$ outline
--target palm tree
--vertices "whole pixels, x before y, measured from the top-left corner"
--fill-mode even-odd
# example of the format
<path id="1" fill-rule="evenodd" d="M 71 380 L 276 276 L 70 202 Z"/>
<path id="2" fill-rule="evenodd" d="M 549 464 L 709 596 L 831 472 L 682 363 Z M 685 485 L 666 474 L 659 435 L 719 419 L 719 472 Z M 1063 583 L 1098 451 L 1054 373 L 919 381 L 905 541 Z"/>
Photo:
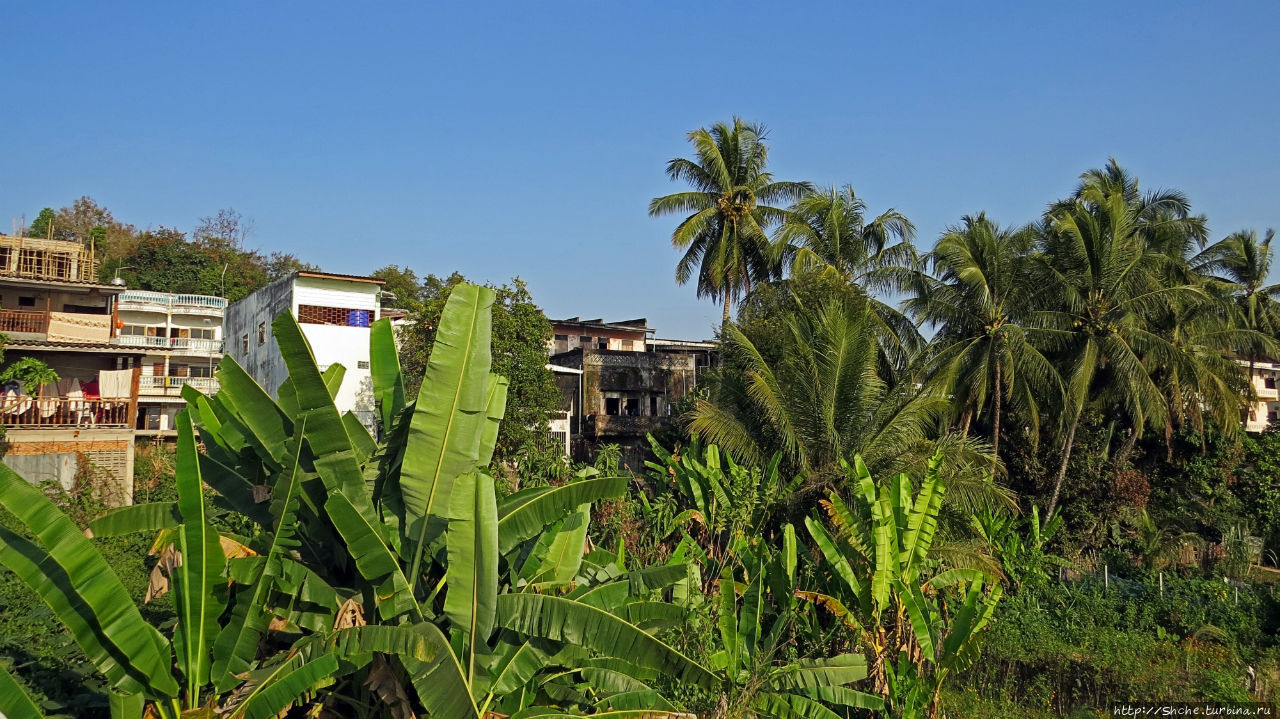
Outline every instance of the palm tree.
<path id="1" fill-rule="evenodd" d="M 1036 282 L 1040 309 L 1035 315 L 1043 348 L 1059 359 L 1066 391 L 1064 421 L 1066 429 L 1061 460 L 1046 516 L 1051 516 L 1057 504 L 1081 414 L 1087 402 L 1095 399 L 1104 407 L 1116 407 L 1131 423 L 1130 443 L 1135 440 L 1147 422 L 1163 423 L 1166 409 L 1163 393 L 1148 371 L 1148 365 L 1176 367 L 1185 359 L 1168 339 L 1153 331 L 1156 318 L 1206 299 L 1204 292 L 1187 284 L 1166 284 L 1167 270 L 1178 262 L 1146 242 L 1152 228 L 1146 223 L 1145 204 L 1133 202 L 1130 194 L 1101 181 L 1090 181 L 1089 175 L 1075 198 L 1054 205 L 1042 229 L 1042 252 L 1037 258 L 1039 277 Z"/>
<path id="2" fill-rule="evenodd" d="M 688 214 L 672 233 L 672 244 L 685 252 L 676 267 L 676 282 L 684 284 L 697 275 L 697 294 L 723 302 L 723 325 L 729 323 L 731 304 L 747 294 L 753 281 L 760 281 L 776 274 L 769 250 L 768 228 L 781 222 L 786 212 L 770 203 L 793 202 L 812 187 L 807 183 L 775 181 L 766 168 L 768 149 L 763 126 L 735 117 L 731 125 L 720 123 L 688 133 L 688 139 L 694 145 L 696 160 L 676 157 L 667 164 L 668 177 L 689 183 L 694 190 L 655 198 L 649 204 L 649 215 Z"/>
<path id="3" fill-rule="evenodd" d="M 807 193 L 793 204 L 789 214 L 777 233 L 777 252 L 790 263 L 793 272 L 816 270 L 836 274 L 848 283 L 861 285 L 870 290 L 898 290 L 902 269 L 914 267 L 917 259 L 914 246 L 915 226 L 903 215 L 892 208 L 868 222 L 866 218 L 866 203 L 856 195 L 852 186 L 845 185 Z"/>
<path id="4" fill-rule="evenodd" d="M 935 353 L 930 359 L 932 374 L 946 378 L 956 411 L 961 417 L 962 433 L 967 434 L 969 422 L 992 401 L 992 454 L 998 455 L 1004 399 L 1019 407 L 1033 425 L 1037 436 L 1041 406 L 1058 402 L 1062 392 L 1061 381 L 1051 363 L 1028 339 L 1036 331 L 1023 323 L 1033 293 L 1025 271 L 1036 237 L 1029 228 L 1015 229 L 1002 228 L 982 214 L 963 217 L 960 225 L 948 228 L 927 258 L 938 280 L 921 288 L 905 304 L 917 321 L 934 323 L 939 329 L 934 341 Z"/>
<path id="5" fill-rule="evenodd" d="M 781 352 L 770 352 L 767 360 L 760 348 L 734 324 L 727 325 L 725 350 L 744 370 L 736 379 L 726 376 L 711 397 L 699 399 L 687 417 L 689 430 L 745 462 L 762 463 L 775 451 L 780 451 L 789 466 L 816 479 L 813 488 L 843 474 L 839 464 L 859 455 L 879 473 L 922 470 L 934 453 L 944 453 L 944 471 L 959 496 L 966 497 L 971 505 L 1008 504 L 1008 494 L 988 480 L 994 459 L 985 448 L 953 435 L 930 436 L 949 406 L 945 395 L 917 377 L 886 375 L 880 357 L 876 323 L 870 306 L 853 307 L 851 302 L 829 302 L 816 309 L 799 308 L 785 319 Z"/>
<path id="6" fill-rule="evenodd" d="M 903 214 L 891 209 L 868 221 L 866 217 L 867 204 L 856 195 L 852 187 L 846 185 L 807 193 L 793 204 L 776 234 L 773 252 L 777 262 L 790 269 L 792 276 L 813 272 L 835 279 L 859 290 L 870 303 L 881 326 L 881 338 L 887 354 L 901 367 L 922 349 L 925 343 L 916 327 L 895 307 L 878 299 L 874 292 L 898 292 L 919 282 L 919 258 L 913 243 L 916 228 Z"/>
<path id="7" fill-rule="evenodd" d="M 1274 230 L 1268 230 L 1260 242 L 1255 231 L 1248 230 L 1234 233 L 1207 248 L 1191 260 L 1192 269 L 1205 277 L 1207 288 L 1215 294 L 1231 300 L 1239 309 L 1239 324 L 1244 328 L 1274 336 L 1280 329 L 1280 284 L 1268 284 L 1273 256 L 1270 244 L 1274 236 Z"/>

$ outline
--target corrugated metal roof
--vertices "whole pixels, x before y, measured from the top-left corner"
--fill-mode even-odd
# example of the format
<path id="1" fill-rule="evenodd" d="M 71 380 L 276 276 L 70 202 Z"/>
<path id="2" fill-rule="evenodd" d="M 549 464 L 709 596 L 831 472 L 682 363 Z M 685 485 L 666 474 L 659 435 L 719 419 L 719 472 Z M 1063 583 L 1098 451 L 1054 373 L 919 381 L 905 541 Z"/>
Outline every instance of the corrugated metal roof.
<path id="1" fill-rule="evenodd" d="M 83 343 L 20 339 L 11 338 L 10 342 L 5 347 L 9 349 L 39 349 L 59 351 L 73 351 L 102 353 L 109 352 L 113 354 L 146 355 L 155 348 L 129 347 L 106 343 Z"/>

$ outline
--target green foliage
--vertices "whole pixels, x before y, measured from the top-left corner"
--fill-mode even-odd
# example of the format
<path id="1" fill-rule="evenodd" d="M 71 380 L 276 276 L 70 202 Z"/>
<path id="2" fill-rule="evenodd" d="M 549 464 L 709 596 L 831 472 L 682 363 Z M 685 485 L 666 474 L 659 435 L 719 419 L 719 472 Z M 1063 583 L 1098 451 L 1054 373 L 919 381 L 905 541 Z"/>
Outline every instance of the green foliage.
<path id="1" fill-rule="evenodd" d="M 0 383 L 6 383 L 12 381 L 18 381 L 23 387 L 23 391 L 30 395 L 38 395 L 44 386 L 58 382 L 60 378 L 58 374 L 46 364 L 37 358 L 28 356 L 19 359 L 11 363 L 0 371 Z"/>
<path id="2" fill-rule="evenodd" d="M 509 379 L 507 419 L 500 425 L 495 456 L 499 462 L 520 460 L 522 448 L 542 440 L 547 435 L 547 422 L 551 414 L 559 410 L 562 400 L 552 372 L 545 368 L 549 357 L 548 343 L 551 338 L 551 325 L 532 297 L 524 283 L 517 278 L 510 284 L 489 287 L 495 294 L 492 325 L 492 349 L 493 371 Z M 399 336 L 401 359 L 406 378 L 406 389 L 409 400 L 417 396 L 420 379 L 429 361 L 444 308 L 454 288 L 466 281 L 461 275 L 454 273 L 445 279 L 430 274 L 424 282 L 421 309 L 410 316 L 413 322 L 406 326 Z"/>

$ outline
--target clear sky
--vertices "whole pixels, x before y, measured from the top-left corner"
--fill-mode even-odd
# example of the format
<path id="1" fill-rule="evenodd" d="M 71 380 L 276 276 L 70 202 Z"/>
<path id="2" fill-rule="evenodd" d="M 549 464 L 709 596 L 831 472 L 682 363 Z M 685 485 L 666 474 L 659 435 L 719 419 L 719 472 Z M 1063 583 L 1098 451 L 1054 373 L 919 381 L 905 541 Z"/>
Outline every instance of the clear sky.
<path id="1" fill-rule="evenodd" d="M 923 246 L 963 214 L 984 210 L 1003 223 L 1026 222 L 1073 186 L 1079 173 L 1114 156 L 1148 185 L 1187 191 L 1217 237 L 1240 228 L 1280 226 L 1279 2 L 1264 2 L 770 3 L 584 2 L 460 3 L 256 2 L 11 2 L 0 3 L 0 232 L 15 218 L 89 195 L 134 225 L 192 227 L 197 218 L 231 206 L 256 222 L 250 245 L 292 252 L 333 272 L 364 273 L 391 262 L 442 275 L 456 269 L 476 280 L 525 279 L 549 316 L 647 317 L 662 337 L 707 337 L 719 316 L 716 306 L 673 282 L 672 218 L 649 219 L 645 210 L 651 197 L 682 189 L 662 174 L 668 158 L 690 154 L 686 132 L 736 114 L 769 126 L 775 177 L 854 186 L 876 212 L 894 206 L 916 221 Z"/>

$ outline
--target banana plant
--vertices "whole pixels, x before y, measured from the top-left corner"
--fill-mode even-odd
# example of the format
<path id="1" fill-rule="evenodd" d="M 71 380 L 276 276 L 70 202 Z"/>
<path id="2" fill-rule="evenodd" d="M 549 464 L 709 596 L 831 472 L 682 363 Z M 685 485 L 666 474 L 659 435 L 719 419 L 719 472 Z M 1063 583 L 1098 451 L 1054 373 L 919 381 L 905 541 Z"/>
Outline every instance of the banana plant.
<path id="1" fill-rule="evenodd" d="M 712 656 L 712 665 L 722 673 L 728 715 L 750 715 L 789 719 L 834 719 L 847 713 L 848 708 L 882 709 L 883 699 L 848 686 L 867 677 L 867 659 L 860 653 L 846 653 L 822 659 L 782 661 L 783 649 L 791 643 L 797 624 L 808 618 L 796 596 L 798 559 L 796 534 L 791 524 L 784 524 L 777 539 L 781 547 L 775 551 L 758 538 L 736 540 L 719 578 L 716 606 L 717 622 L 722 648 Z M 830 646 L 830 642 L 816 637 L 815 646 Z"/>
<path id="2" fill-rule="evenodd" d="M 693 538 L 689 528 L 700 524 L 701 546 L 713 561 L 719 559 L 736 538 L 759 534 L 767 525 L 783 499 L 792 494 L 802 480 L 797 478 L 789 482 L 783 480 L 780 473 L 781 454 L 774 454 L 767 466 L 761 468 L 738 464 L 729 455 L 721 453 L 716 445 L 703 446 L 696 436 L 684 447 L 671 452 L 649 435 L 650 446 L 659 462 L 647 462 L 650 481 L 659 488 L 668 488 L 663 496 L 676 496 L 682 509 L 666 525 L 672 531 L 679 528 L 684 536 Z M 649 506 L 647 497 L 642 497 L 645 507 Z"/>
<path id="3" fill-rule="evenodd" d="M 337 669 L 337 656 L 289 646 L 263 663 L 273 671 L 211 684 L 211 674 L 217 666 L 214 638 L 228 629 L 219 623 L 225 605 L 227 564 L 222 537 L 213 526 L 204 500 L 193 429 L 186 411 L 177 417 L 177 503 L 122 508 L 96 525 L 102 536 L 117 533 L 135 522 L 165 530 L 172 538 L 178 560 L 169 565 L 176 622 L 171 639 L 145 621 L 120 580 L 87 537 L 92 531 L 81 532 L 43 493 L 0 464 L 0 504 L 21 521 L 29 537 L 0 528 L 0 563 L 9 568 L 47 604 L 111 687 L 110 706 L 113 719 L 137 719 L 146 710 L 151 716 L 174 719 L 200 710 L 228 716 L 256 718 L 277 715 L 326 682 Z M 7 674 L 0 678 L 0 716 L 39 717 L 39 712 Z"/>
<path id="4" fill-rule="evenodd" d="M 806 518 L 805 524 L 823 559 L 824 591 L 799 591 L 796 595 L 826 607 L 870 654 L 874 690 L 886 700 L 886 710 L 894 717 L 937 716 L 942 683 L 951 672 L 969 665 L 978 654 L 981 636 L 1001 596 L 1001 586 L 978 570 L 965 568 L 940 569 L 938 562 L 929 557 L 946 488 L 939 470 L 940 459 L 931 461 L 917 491 L 906 474 L 877 485 L 858 456 L 852 465 L 843 465 L 856 499 L 851 508 L 833 491 L 823 503 L 832 528 L 830 532 L 818 517 Z M 955 597 L 949 602 L 940 601 L 943 595 Z"/>
<path id="5" fill-rule="evenodd" d="M 667 602 L 690 577 L 685 563 L 626 572 L 623 557 L 588 548 L 587 533 L 592 503 L 626 493 L 627 478 L 583 474 L 563 486 L 528 489 L 499 501 L 488 467 L 505 407 L 507 382 L 489 371 L 491 290 L 461 284 L 447 302 L 417 400 L 406 403 L 392 333 L 384 320 L 371 330 L 371 373 L 381 426 L 377 440 L 349 413 L 340 415 L 333 402 L 345 371 L 337 364 L 321 373 L 299 324 L 286 313 L 272 324 L 289 376 L 273 399 L 230 357 L 219 363 L 220 391 L 210 396 L 186 388 L 187 408 L 207 451 L 198 457 L 203 478 L 216 491 L 215 507 L 242 515 L 253 529 L 243 542 L 250 552 L 227 561 L 229 620 L 214 639 L 209 679 L 219 691 L 270 669 L 274 649 L 291 643 L 306 657 L 333 656 L 339 663 L 327 702 L 347 702 L 346 714 L 391 712 L 390 703 L 446 719 L 479 719 L 488 711 L 512 713 L 545 704 L 620 711 L 670 708 L 650 685 L 660 674 L 709 688 L 716 677 L 651 634 L 682 620 L 682 609 Z M 135 525 L 173 532 L 177 507 L 162 505 L 130 508 Z M 123 514 L 100 519 L 101 528 L 122 524 Z"/>

